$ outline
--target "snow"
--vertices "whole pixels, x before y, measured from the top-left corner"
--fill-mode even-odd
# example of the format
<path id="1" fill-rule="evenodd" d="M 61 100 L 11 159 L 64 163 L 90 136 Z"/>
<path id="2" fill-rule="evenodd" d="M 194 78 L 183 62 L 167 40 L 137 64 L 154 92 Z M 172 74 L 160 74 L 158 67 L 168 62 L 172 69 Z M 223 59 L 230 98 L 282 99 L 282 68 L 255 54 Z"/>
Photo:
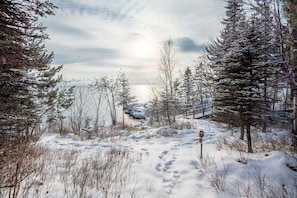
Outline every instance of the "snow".
<path id="1" fill-rule="evenodd" d="M 138 103 L 135 104 L 125 110 L 125 113 L 130 115 L 132 118 L 137 119 L 146 119 L 147 115 L 146 117 L 146 111 L 148 110 L 149 106 L 148 104 Z"/>
<path id="2" fill-rule="evenodd" d="M 49 133 L 45 133 L 37 144 L 50 148 L 56 152 L 70 152 L 75 148 L 79 155 L 77 164 L 83 163 L 87 156 L 102 152 L 107 152 L 110 148 L 115 147 L 122 148 L 127 151 L 131 158 L 126 181 L 122 188 L 117 190 L 120 197 L 139 197 L 143 198 L 162 197 L 178 198 L 183 197 L 238 197 L 265 197 L 265 195 L 274 193 L 275 197 L 281 197 L 287 191 L 287 197 L 297 197 L 297 192 L 296 188 L 297 180 L 297 173 L 288 167 L 286 164 L 297 165 L 296 159 L 281 151 L 260 152 L 251 154 L 240 152 L 218 143 L 226 140 L 231 141 L 237 140 L 237 138 L 229 135 L 232 133 L 219 124 L 208 120 L 197 119 L 195 120 L 183 120 L 186 122 L 190 122 L 194 129 L 188 129 L 176 130 L 169 127 L 151 128 L 144 130 L 135 132 L 119 137 L 112 137 L 104 139 L 96 139 L 81 141 L 80 138 L 72 134 L 60 135 Z M 40 181 L 36 180 L 33 185 L 43 184 L 38 187 L 41 192 L 46 192 L 46 196 L 41 194 L 41 197 L 65 197 L 65 190 L 60 186 L 64 186 L 58 178 L 50 181 L 44 180 Z M 203 139 L 203 150 L 202 159 L 200 159 L 201 146 L 199 135 L 200 129 L 206 133 Z M 92 188 L 89 197 L 105 197 Z M 210 183 L 215 179 L 222 182 L 216 182 L 222 186 L 215 189 Z M 271 136 L 275 137 L 282 137 L 287 133 L 283 132 L 276 132 Z M 65 173 L 57 171 L 56 174 L 65 174 Z M 67 194 L 68 198 L 72 195 Z M 56 161 L 51 163 L 60 163 Z"/>

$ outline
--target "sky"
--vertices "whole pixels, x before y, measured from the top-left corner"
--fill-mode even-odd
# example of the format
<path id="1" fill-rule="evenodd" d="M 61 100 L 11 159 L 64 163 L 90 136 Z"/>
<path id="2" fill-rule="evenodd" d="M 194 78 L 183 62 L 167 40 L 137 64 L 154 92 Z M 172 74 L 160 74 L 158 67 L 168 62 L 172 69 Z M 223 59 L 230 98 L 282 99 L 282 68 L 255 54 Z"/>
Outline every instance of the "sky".
<path id="1" fill-rule="evenodd" d="M 63 65 L 62 73 L 65 79 L 69 80 L 74 79 L 84 80 L 102 77 L 106 75 L 110 77 L 115 77 L 121 69 L 129 79 L 130 84 L 145 84 L 154 81 L 158 75 L 158 65 L 160 61 L 160 52 L 166 40 L 170 39 L 174 42 L 175 58 L 178 63 L 178 70 L 192 65 L 194 60 L 203 52 L 203 49 L 219 36 L 222 26 L 221 22 L 225 14 L 225 2 L 222 0 L 50 0 L 60 8 L 56 10 L 55 16 L 50 16 L 43 20 L 43 25 L 47 27 L 47 32 L 51 38 L 46 43 L 46 47 L 48 51 L 53 51 L 55 55 L 52 65 Z"/>

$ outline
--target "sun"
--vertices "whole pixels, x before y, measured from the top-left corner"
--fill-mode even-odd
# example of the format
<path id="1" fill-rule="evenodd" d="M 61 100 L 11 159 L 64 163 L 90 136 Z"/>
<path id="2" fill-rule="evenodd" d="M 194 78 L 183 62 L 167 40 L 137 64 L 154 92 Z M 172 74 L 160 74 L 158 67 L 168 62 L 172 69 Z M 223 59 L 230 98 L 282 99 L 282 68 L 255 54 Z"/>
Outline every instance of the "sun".
<path id="1" fill-rule="evenodd" d="M 152 42 L 149 40 L 148 40 L 142 39 L 144 40 L 139 40 L 134 43 L 133 46 L 133 54 L 138 57 L 141 58 L 148 58 L 152 56 L 154 51 L 154 48 Z"/>

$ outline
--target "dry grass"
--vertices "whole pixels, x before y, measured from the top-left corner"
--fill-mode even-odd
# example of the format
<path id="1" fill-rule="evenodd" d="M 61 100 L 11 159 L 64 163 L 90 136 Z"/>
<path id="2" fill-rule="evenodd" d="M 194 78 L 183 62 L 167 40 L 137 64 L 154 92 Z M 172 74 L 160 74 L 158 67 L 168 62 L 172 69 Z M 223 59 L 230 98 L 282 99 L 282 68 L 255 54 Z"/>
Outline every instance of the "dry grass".
<path id="1" fill-rule="evenodd" d="M 293 154 L 294 156 L 294 151 L 292 150 L 292 146 L 291 137 L 287 136 L 283 136 L 276 138 L 273 136 L 268 137 L 270 136 L 264 138 L 256 133 L 257 134 L 253 134 L 252 139 L 253 152 L 257 153 L 275 151 L 282 151 L 289 154 Z M 232 151 L 237 151 L 245 153 L 247 150 L 247 143 L 245 140 L 241 140 L 237 138 L 229 138 L 225 137 L 216 141 L 216 148 L 219 150 L 224 149 Z"/>
<path id="2" fill-rule="evenodd" d="M 248 198 L 252 197 L 275 198 L 282 197 L 295 198 L 297 195 L 297 177 L 293 174 L 291 178 L 275 179 L 271 178 L 260 169 L 256 169 L 254 170 L 247 169 L 248 174 L 244 180 L 238 179 L 230 183 L 233 187 L 234 197 L 244 197 Z M 201 172 L 203 172 L 204 177 L 206 180 L 215 190 L 222 191 L 226 188 L 226 181 L 228 177 L 228 170 L 225 166 L 218 169 L 216 162 L 207 155 L 202 160 L 199 155 L 193 162 L 193 165 Z M 253 142 L 254 152 L 259 152 L 282 151 L 291 156 L 290 159 L 294 159 L 294 154 L 291 150 L 291 138 L 287 136 L 278 137 L 270 134 L 263 138 L 258 135 L 253 135 Z M 231 154 L 232 152 L 239 153 L 238 163 L 247 164 L 248 160 L 248 154 L 246 151 L 247 146 L 245 141 L 231 137 L 218 139 L 215 146 L 219 150 L 225 150 Z M 291 163 L 288 156 L 287 164 Z"/>
<path id="3" fill-rule="evenodd" d="M 260 170 L 258 169 L 254 169 L 256 170 L 249 170 L 249 178 L 244 181 L 241 181 L 237 180 L 233 182 L 233 187 L 234 187 L 238 197 L 250 198 L 254 197 L 269 198 L 277 198 L 281 197 L 286 198 L 295 198 L 297 195 L 297 186 L 295 185 L 293 186 L 288 184 L 292 179 L 294 184 L 296 184 L 297 180 L 297 178 L 293 176 L 291 177 L 293 178 L 288 178 L 281 180 L 274 180 L 270 178 L 264 173 Z"/>
<path id="4" fill-rule="evenodd" d="M 55 150 L 31 144 L 21 144 L 9 153 L 5 152 L 1 152 L 1 162 L 0 197 L 20 197 L 24 198 L 29 197 L 41 197 L 50 196 L 55 197 L 58 195 L 65 197 L 120 197 L 122 192 L 128 183 L 131 165 L 136 159 L 132 158 L 126 150 L 119 146 L 112 146 L 106 151 L 99 151 L 96 153 L 88 153 L 73 149 L 71 150 Z M 136 160 L 141 160 L 138 156 Z"/>
<path id="5" fill-rule="evenodd" d="M 36 148 L 35 144 L 22 137 L 12 136 L 8 137 L 5 141 L 3 141 L 6 137 L 2 136 L 1 139 L 3 142 L 1 142 L 0 157 L 0 176 L 1 174 L 0 183 L 0 195 L 3 197 L 17 197 L 20 191 L 23 191 L 24 194 L 28 194 L 28 190 L 34 184 L 26 184 L 24 189 L 22 189 L 22 184 L 29 178 L 35 178 L 39 173 L 44 171 L 45 167 L 45 163 L 44 163 L 46 156 L 42 154 L 46 153 L 46 148 Z"/>
<path id="6" fill-rule="evenodd" d="M 222 166 L 224 167 L 221 169 L 219 169 L 216 165 L 208 172 L 210 173 L 206 175 L 206 179 L 210 185 L 212 187 L 218 191 L 224 191 L 225 189 L 227 178 L 228 170 L 226 166 Z"/>
<path id="7" fill-rule="evenodd" d="M 202 159 L 199 153 L 196 158 L 197 159 L 192 160 L 192 165 L 193 163 L 194 168 L 198 169 L 202 175 L 204 175 L 206 180 L 212 188 L 213 187 L 215 190 L 220 191 L 224 191 L 227 179 L 228 170 L 226 166 L 225 165 L 221 168 L 218 167 L 213 157 L 211 157 L 207 154 L 204 155 Z"/>
<path id="8" fill-rule="evenodd" d="M 193 161 L 192 159 L 192 164 L 194 167 L 195 168 L 201 171 L 205 170 L 208 166 L 209 167 L 215 163 L 213 157 L 210 157 L 209 154 L 204 154 L 203 158 L 201 158 L 201 154 L 199 153 Z"/>

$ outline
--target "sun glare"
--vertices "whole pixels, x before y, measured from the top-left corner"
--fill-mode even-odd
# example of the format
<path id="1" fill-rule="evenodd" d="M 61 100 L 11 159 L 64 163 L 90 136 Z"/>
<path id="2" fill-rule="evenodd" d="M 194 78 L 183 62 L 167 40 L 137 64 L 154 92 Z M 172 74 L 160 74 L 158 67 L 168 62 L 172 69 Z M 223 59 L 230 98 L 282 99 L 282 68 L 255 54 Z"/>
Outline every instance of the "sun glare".
<path id="1" fill-rule="evenodd" d="M 135 42 L 133 46 L 133 54 L 140 58 L 148 58 L 153 55 L 154 48 L 153 47 L 152 43 L 148 40 L 140 40 L 136 42 Z"/>

